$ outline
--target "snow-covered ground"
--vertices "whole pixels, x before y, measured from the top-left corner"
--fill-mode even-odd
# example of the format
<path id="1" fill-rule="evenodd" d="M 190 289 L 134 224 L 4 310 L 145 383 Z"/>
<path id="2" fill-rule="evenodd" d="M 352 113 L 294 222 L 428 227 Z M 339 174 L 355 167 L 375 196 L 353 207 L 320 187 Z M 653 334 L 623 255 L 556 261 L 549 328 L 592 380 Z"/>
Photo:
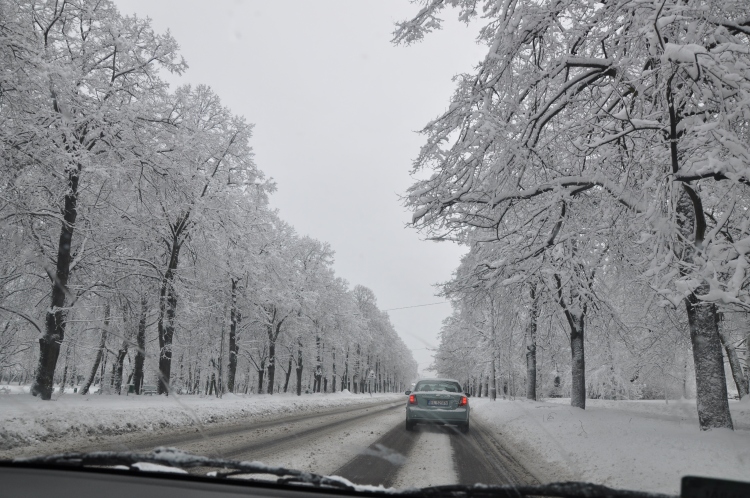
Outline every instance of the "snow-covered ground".
<path id="1" fill-rule="evenodd" d="M 588 481 L 618 488 L 678 494 L 681 476 L 692 475 L 717 477 L 746 481 L 750 479 L 750 402 L 729 402 L 736 431 L 725 430 L 699 431 L 695 401 L 619 401 L 587 400 L 586 410 L 569 407 L 570 399 L 556 399 L 545 402 L 472 399 L 472 417 L 490 426 L 513 455 L 542 482 L 571 480 Z"/>
<path id="2" fill-rule="evenodd" d="M 391 398 L 400 400 L 404 396 L 399 394 L 354 395 L 346 391 L 342 393 L 304 395 L 300 397 L 292 394 L 257 395 L 225 395 L 221 398 L 192 396 L 126 396 L 90 394 L 86 396 L 70 393 L 57 396 L 51 401 L 43 401 L 30 395 L 0 394 L 0 451 L 4 457 L 12 456 L 14 449 L 37 446 L 63 440 L 83 440 L 129 433 L 161 433 L 193 427 L 197 429 L 217 424 L 265 420 L 281 416 L 311 414 L 336 408 L 382 402 Z"/>

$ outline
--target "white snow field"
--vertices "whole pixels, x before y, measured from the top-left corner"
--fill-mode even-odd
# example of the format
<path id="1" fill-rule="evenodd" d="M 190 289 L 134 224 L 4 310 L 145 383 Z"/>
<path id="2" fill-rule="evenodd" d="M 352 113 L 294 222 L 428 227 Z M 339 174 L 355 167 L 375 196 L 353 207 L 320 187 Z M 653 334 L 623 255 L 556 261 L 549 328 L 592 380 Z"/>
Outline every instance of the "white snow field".
<path id="1" fill-rule="evenodd" d="M 281 416 L 311 414 L 334 408 L 383 402 L 389 399 L 402 400 L 403 394 L 352 394 L 347 391 L 327 394 L 307 394 L 300 397 L 293 394 L 255 395 L 241 395 L 225 394 L 222 398 L 172 395 L 168 396 L 82 395 L 70 393 L 57 396 L 51 401 L 43 401 L 30 395 L 0 394 L 0 457 L 10 457 L 21 447 L 33 447 L 57 442 L 66 443 L 76 440 L 93 440 L 99 437 L 125 434 L 162 433 L 192 427 L 198 428 L 216 424 L 266 420 Z M 49 453 L 43 446 L 39 450 Z"/>
<path id="2" fill-rule="evenodd" d="M 619 401 L 587 400 L 585 410 L 570 407 L 570 399 L 556 399 L 545 402 L 498 400 L 494 402 L 484 398 L 472 399 L 472 418 L 490 426 L 514 457 L 542 482 L 574 480 L 594 482 L 617 488 L 678 494 L 681 476 L 694 475 L 749 481 L 750 474 L 750 401 L 730 401 L 730 407 L 735 427 L 734 431 L 723 429 L 701 432 L 698 426 L 695 400 L 669 401 Z"/>

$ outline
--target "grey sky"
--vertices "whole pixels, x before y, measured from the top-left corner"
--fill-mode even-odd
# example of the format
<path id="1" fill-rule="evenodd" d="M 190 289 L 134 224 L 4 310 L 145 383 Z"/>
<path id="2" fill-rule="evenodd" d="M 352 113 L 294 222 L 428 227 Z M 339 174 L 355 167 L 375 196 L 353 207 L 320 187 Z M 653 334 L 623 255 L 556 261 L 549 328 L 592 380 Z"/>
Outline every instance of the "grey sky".
<path id="1" fill-rule="evenodd" d="M 256 125 L 252 142 L 258 166 L 277 182 L 278 189 L 270 202 L 298 232 L 330 243 L 336 253 L 335 271 L 352 285 L 361 284 L 374 290 L 381 310 L 436 302 L 434 283 L 447 280 L 464 250 L 452 244 L 424 242 L 414 230 L 404 227 L 410 216 L 397 199 L 411 183 L 409 171 L 423 139 L 415 132 L 446 108 L 454 86 L 452 76 L 470 70 L 484 52 L 474 43 L 475 31 L 449 19 L 444 30 L 411 47 L 394 47 L 390 42 L 395 21 L 407 19 L 420 8 L 406 0 L 269 0 L 261 1 L 115 0 L 122 13 L 151 17 L 158 32 L 170 29 L 190 67 L 186 74 L 173 82 L 210 84 L 229 108 Z M 423 369 L 432 361 L 426 346 L 435 346 L 441 322 L 450 312 L 449 304 L 392 311 L 390 317 Z"/>

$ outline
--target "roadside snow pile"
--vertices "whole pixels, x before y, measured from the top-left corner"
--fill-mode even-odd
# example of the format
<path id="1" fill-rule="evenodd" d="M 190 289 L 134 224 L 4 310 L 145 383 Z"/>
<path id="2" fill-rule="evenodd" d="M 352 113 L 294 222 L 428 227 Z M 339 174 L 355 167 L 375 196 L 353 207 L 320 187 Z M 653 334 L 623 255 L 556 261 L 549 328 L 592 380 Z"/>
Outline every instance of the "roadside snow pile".
<path id="1" fill-rule="evenodd" d="M 472 399 L 472 416 L 492 428 L 515 458 L 542 482 L 574 480 L 592 482 L 617 488 L 678 494 L 682 475 L 695 475 L 747 481 L 750 467 L 750 402 L 729 402 L 736 431 L 725 429 L 701 432 L 698 425 L 695 401 L 664 402 L 644 401 L 613 401 L 587 400 L 586 410 L 569 407 L 569 399 L 538 402 L 524 400 L 491 402 L 486 399 Z"/>
<path id="2" fill-rule="evenodd" d="M 230 423 L 317 412 L 343 407 L 383 402 L 389 398 L 401 399 L 404 395 L 396 394 L 359 395 L 336 393 L 298 396 L 290 394 L 258 395 L 226 395 L 222 398 L 190 396 L 153 396 L 79 395 L 70 393 L 60 396 L 52 401 L 44 401 L 29 395 L 0 395 L 0 451 L 54 441 L 134 433 L 143 431 L 162 432 L 191 427 L 201 427 L 209 424 Z"/>

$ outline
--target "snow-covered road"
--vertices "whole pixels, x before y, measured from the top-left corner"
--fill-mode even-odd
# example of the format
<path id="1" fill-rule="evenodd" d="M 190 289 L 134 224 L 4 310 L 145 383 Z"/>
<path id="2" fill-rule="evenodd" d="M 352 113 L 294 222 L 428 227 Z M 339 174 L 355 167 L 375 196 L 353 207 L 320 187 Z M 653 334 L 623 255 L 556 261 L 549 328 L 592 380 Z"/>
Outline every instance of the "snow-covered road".
<path id="1" fill-rule="evenodd" d="M 390 399 L 373 406 L 350 407 L 320 414 L 283 417 L 273 421 L 221 428 L 201 434 L 182 434 L 176 437 L 167 435 L 130 445 L 129 449 L 143 451 L 159 446 L 174 446 L 191 453 L 244 460 L 256 461 L 323 474 L 342 476 L 356 483 L 400 488 L 471 482 L 501 484 L 534 482 L 533 478 L 507 455 L 500 444 L 482 424 L 475 424 L 470 434 L 466 435 L 451 427 L 418 426 L 415 432 L 406 432 L 404 425 L 404 402 Z M 123 449 L 108 444 L 85 449 Z"/>
<path id="2" fill-rule="evenodd" d="M 536 479 L 510 456 L 499 440 L 481 423 L 474 422 L 470 433 L 464 434 L 450 426 L 417 426 L 415 432 L 407 432 L 404 427 L 403 410 L 399 410 L 398 423 L 381 437 L 372 443 L 368 449 L 342 467 L 334 470 L 333 474 L 339 475 L 359 484 L 381 484 L 398 488 L 419 487 L 463 483 L 508 484 L 537 484 Z"/>
<path id="3" fill-rule="evenodd" d="M 472 399 L 471 432 L 465 436 L 451 428 L 418 426 L 414 433 L 404 430 L 405 397 L 398 394 L 368 396 L 340 394 L 303 396 L 263 395 L 218 399 L 146 397 L 66 396 L 50 403 L 28 396 L 0 395 L 0 459 L 75 451 L 112 450 L 148 451 L 159 446 L 173 446 L 192 453 L 260 462 L 344 477 L 356 483 L 403 487 L 479 482 L 495 484 L 567 481 L 588 481 L 619 488 L 676 494 L 684 474 L 744 480 L 750 460 L 750 405 L 747 401 L 730 403 L 736 430 L 700 431 L 695 419 L 695 401 L 617 401 L 589 400 L 586 411 L 569 407 L 567 400 L 536 401 Z"/>
<path id="4" fill-rule="evenodd" d="M 76 438 L 50 445 L 35 445 L 25 448 L 15 447 L 14 455 L 72 451 L 91 451 L 112 450 L 146 452 L 160 446 L 175 447 L 193 454 L 252 461 L 330 475 L 339 475 L 359 484 L 383 485 L 387 487 L 415 487 L 472 482 L 481 482 L 490 484 L 533 483 L 534 479 L 511 459 L 491 433 L 480 423 L 474 424 L 469 434 L 464 434 L 451 427 L 418 426 L 414 432 L 407 432 L 404 426 L 404 400 L 399 397 L 388 396 L 378 400 L 363 397 L 362 403 L 331 407 L 321 410 L 299 412 L 221 424 L 205 424 L 199 429 L 194 427 L 170 428 L 98 437 L 92 440 Z M 191 472 L 202 473 L 211 469 L 192 469 Z"/>

